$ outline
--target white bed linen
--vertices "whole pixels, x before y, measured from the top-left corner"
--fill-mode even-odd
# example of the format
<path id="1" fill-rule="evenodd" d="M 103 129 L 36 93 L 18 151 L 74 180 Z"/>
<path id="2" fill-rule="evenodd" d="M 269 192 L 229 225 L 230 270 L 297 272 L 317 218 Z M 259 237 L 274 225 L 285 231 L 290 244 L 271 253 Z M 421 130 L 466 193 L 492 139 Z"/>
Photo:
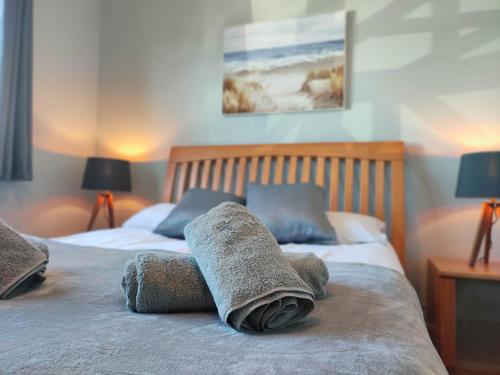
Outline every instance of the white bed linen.
<path id="1" fill-rule="evenodd" d="M 83 246 L 91 246 L 127 250 L 167 250 L 185 253 L 191 253 L 186 241 L 164 237 L 143 229 L 129 228 L 116 228 L 80 233 L 68 236 L 53 238 L 53 240 L 69 244 Z M 287 244 L 281 246 L 284 251 L 301 253 L 306 252 L 312 252 L 325 261 L 360 263 L 375 265 L 392 269 L 404 274 L 402 267 L 393 248 L 390 244 L 374 243 L 367 243 L 363 244 L 345 244 L 332 246 L 322 245 L 296 244 Z"/>

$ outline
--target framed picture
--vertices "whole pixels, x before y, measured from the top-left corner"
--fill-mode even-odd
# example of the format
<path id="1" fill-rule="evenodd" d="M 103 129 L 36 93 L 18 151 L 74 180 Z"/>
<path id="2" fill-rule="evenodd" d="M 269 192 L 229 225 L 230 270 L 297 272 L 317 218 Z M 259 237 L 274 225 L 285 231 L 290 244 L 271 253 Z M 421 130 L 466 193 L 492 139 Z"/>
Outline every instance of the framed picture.
<path id="1" fill-rule="evenodd" d="M 296 19 L 262 23 L 255 23 L 225 28 L 224 41 L 223 111 L 224 115 L 267 113 L 279 113 L 322 110 L 335 110 L 345 108 L 344 90 L 346 13 L 342 11 Z"/>

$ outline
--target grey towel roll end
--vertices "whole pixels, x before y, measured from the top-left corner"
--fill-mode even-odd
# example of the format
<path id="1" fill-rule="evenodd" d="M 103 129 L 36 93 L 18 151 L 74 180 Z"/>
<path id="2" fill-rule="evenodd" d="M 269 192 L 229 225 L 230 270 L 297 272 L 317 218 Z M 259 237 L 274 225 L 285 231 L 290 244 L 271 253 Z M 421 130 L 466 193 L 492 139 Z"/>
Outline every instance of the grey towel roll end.
<path id="1" fill-rule="evenodd" d="M 314 309 L 314 297 L 313 292 L 286 260 L 274 237 L 264 225 L 246 208 L 238 204 L 225 202 L 210 210 L 207 214 L 200 216 L 185 227 L 185 237 L 212 294 L 221 319 L 237 330 L 273 330 L 294 324 L 305 318 Z"/>

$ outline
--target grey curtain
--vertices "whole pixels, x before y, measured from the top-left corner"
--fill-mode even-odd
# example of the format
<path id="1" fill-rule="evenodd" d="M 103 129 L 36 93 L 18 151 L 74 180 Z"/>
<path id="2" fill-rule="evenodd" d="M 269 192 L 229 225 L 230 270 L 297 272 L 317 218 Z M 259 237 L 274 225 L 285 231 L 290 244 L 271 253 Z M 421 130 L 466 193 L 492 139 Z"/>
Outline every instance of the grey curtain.
<path id="1" fill-rule="evenodd" d="M 32 180 L 32 59 L 33 37 L 33 0 L 1 0 L 3 19 L 1 23 L 0 48 L 1 53 L 0 70 L 0 180 L 10 181 L 15 180 Z"/>

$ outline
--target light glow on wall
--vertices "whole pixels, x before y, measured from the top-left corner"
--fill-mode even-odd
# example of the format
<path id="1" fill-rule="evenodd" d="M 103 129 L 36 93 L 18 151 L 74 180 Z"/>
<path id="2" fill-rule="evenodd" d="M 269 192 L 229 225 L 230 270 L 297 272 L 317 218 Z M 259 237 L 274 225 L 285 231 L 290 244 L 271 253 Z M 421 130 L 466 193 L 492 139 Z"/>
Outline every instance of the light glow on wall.
<path id="1" fill-rule="evenodd" d="M 76 124 L 70 118 L 66 121 L 60 120 L 56 121 L 45 121 L 35 115 L 33 130 L 33 143 L 34 147 L 43 150 L 58 154 L 73 156 L 78 156 L 85 157 L 92 153 L 95 147 L 95 127 L 82 124 Z"/>
<path id="2" fill-rule="evenodd" d="M 98 144 L 98 154 L 113 157 L 121 158 L 129 160 L 133 162 L 140 162 L 153 161 L 167 159 L 168 155 L 161 151 L 166 149 L 165 145 L 171 143 L 171 137 L 164 135 L 157 135 L 146 133 L 138 134 L 132 131 L 125 134 L 119 134 L 116 132 L 111 136 L 99 139 Z"/>
<path id="3" fill-rule="evenodd" d="M 142 161 L 146 159 L 150 154 L 157 146 L 153 141 L 145 138 L 139 139 L 127 139 L 127 136 L 114 142 L 106 142 L 104 147 L 111 151 L 114 155 L 122 157 L 132 161 Z"/>
<path id="4" fill-rule="evenodd" d="M 460 133 L 455 136 L 455 141 L 462 146 L 464 152 L 471 152 L 492 150 L 496 150 L 500 149 L 500 129 L 494 130 L 491 132 L 487 132 L 479 134 L 472 132 L 470 128 L 460 134 Z"/>

